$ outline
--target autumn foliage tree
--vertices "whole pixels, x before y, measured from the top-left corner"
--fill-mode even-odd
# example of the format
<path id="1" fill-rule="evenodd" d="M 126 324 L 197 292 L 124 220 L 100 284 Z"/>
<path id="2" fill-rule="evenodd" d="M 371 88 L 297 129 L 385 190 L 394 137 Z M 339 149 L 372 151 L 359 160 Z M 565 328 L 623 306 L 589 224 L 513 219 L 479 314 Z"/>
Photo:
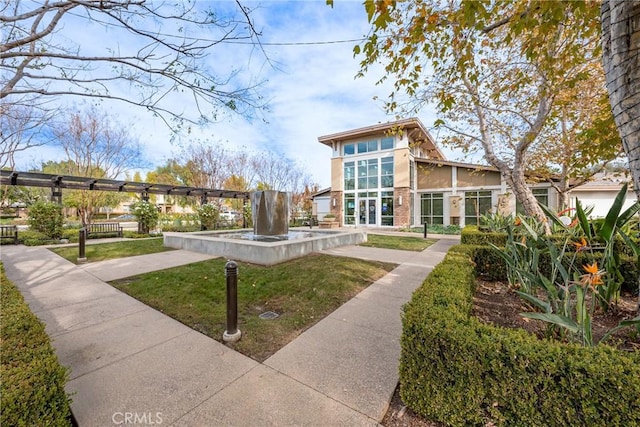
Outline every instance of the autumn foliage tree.
<path id="1" fill-rule="evenodd" d="M 534 179 L 547 181 L 558 193 L 559 205 L 557 210 L 562 210 L 570 206 L 569 194 L 571 190 L 588 182 L 597 174 L 606 171 L 611 162 L 620 161 L 623 153 L 621 141 L 609 105 L 608 93 L 602 90 L 604 86 L 604 75 L 600 63 L 593 63 L 589 71 L 590 77 L 586 80 L 581 81 L 572 87 L 568 87 L 556 96 L 554 105 L 548 124 L 540 135 L 540 140 L 553 142 L 536 146 L 532 154 L 529 169 Z"/>
<path id="2" fill-rule="evenodd" d="M 450 2 L 428 1 L 404 1 L 390 2 L 369 0 L 364 4 L 374 30 L 366 42 L 355 48 L 355 55 L 363 55 L 361 74 L 367 72 L 372 64 L 383 62 L 386 74 L 381 80 L 394 79 L 395 88 L 387 103 L 388 110 L 416 111 L 428 103 L 434 104 L 439 116 L 438 125 L 447 132 L 446 142 L 467 150 L 482 149 L 486 160 L 499 170 L 528 214 L 544 217 L 527 183 L 527 172 L 533 153 L 556 141 L 540 138 L 552 126 L 558 126 L 553 119 L 558 94 L 589 79 L 591 65 L 600 61 L 598 16 L 599 6 L 592 2 L 495 1 L 491 2 L 469 1 Z M 580 94 L 576 92 L 574 102 L 579 102 Z"/>

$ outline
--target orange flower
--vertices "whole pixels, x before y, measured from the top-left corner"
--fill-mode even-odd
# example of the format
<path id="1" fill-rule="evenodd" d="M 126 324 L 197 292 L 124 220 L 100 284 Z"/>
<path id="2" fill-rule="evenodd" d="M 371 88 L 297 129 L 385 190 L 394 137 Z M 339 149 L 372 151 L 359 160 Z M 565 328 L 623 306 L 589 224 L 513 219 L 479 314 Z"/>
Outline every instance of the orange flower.
<path id="1" fill-rule="evenodd" d="M 587 286 L 593 289 L 596 286 L 603 285 L 602 277 L 604 273 L 603 269 L 599 271 L 597 261 L 592 264 L 583 265 L 583 269 L 588 273 L 580 276 L 580 284 L 583 286 Z"/>
<path id="2" fill-rule="evenodd" d="M 516 226 L 520 226 L 522 223 L 521 219 L 520 217 L 516 217 L 514 221 L 514 225 Z"/>
<path id="3" fill-rule="evenodd" d="M 583 269 L 588 273 L 593 274 L 597 274 L 598 272 L 598 267 L 597 262 L 592 263 L 594 264 L 587 264 L 583 266 Z"/>
<path id="4" fill-rule="evenodd" d="M 575 209 L 573 208 L 567 208 L 563 210 L 557 214 L 558 217 L 568 213 L 572 211 L 573 210 Z"/>
<path id="5" fill-rule="evenodd" d="M 580 242 L 573 242 L 573 245 L 576 246 L 576 251 L 581 251 L 586 249 L 588 243 L 584 237 L 582 237 Z"/>

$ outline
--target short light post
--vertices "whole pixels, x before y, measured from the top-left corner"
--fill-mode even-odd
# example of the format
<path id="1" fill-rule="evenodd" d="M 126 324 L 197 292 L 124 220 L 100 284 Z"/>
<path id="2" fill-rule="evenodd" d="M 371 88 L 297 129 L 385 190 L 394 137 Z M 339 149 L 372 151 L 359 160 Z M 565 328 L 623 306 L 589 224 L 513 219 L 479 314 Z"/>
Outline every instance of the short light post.
<path id="1" fill-rule="evenodd" d="M 426 240 L 427 236 L 427 224 L 425 221 L 424 225 L 424 229 L 423 236 Z"/>
<path id="2" fill-rule="evenodd" d="M 238 266 L 235 261 L 229 260 L 225 265 L 226 289 L 227 316 L 226 321 L 226 329 L 223 334 L 223 341 L 228 342 L 237 342 L 241 337 L 241 332 L 237 327 L 237 290 L 238 270 Z"/>
<path id="3" fill-rule="evenodd" d="M 77 260 L 78 263 L 83 263 L 87 261 L 85 249 L 85 247 L 87 232 L 86 228 L 82 227 L 79 231 L 79 254 Z"/>

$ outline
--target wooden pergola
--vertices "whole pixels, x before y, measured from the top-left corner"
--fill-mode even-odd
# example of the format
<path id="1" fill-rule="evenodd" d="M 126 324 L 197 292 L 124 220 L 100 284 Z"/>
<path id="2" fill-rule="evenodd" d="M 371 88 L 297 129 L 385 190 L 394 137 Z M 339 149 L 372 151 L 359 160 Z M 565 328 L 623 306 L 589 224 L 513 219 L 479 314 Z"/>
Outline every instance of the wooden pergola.
<path id="1" fill-rule="evenodd" d="M 149 194 L 158 194 L 176 196 L 188 196 L 199 197 L 202 204 L 206 203 L 208 198 L 242 199 L 246 200 L 250 199 L 250 192 L 234 191 L 204 188 L 200 187 L 179 186 L 171 185 L 107 179 L 49 174 L 34 172 L 2 171 L 0 173 L 0 185 L 22 186 L 51 188 L 51 200 L 62 204 L 62 189 L 120 192 L 141 194 L 143 200 L 148 200 Z"/>

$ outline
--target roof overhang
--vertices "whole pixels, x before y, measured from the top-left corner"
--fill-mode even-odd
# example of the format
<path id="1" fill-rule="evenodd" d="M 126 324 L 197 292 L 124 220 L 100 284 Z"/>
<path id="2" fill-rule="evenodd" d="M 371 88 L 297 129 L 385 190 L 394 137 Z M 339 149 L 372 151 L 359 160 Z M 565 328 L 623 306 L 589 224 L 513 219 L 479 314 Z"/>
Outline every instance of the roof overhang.
<path id="1" fill-rule="evenodd" d="M 401 120 L 373 125 L 318 137 L 318 141 L 323 144 L 333 148 L 335 143 L 382 134 L 391 135 L 406 133 L 410 141 L 421 145 L 425 144 L 428 151 L 435 151 L 438 158 L 445 159 L 444 155 L 436 145 L 433 138 L 421 121 L 417 118 L 410 118 Z"/>
<path id="2" fill-rule="evenodd" d="M 452 166 L 478 170 L 479 171 L 483 171 L 500 172 L 498 168 L 488 165 L 473 164 L 471 163 L 459 162 L 444 160 L 434 159 L 420 158 L 416 158 L 416 162 L 423 163 L 427 163 L 436 166 Z"/>

